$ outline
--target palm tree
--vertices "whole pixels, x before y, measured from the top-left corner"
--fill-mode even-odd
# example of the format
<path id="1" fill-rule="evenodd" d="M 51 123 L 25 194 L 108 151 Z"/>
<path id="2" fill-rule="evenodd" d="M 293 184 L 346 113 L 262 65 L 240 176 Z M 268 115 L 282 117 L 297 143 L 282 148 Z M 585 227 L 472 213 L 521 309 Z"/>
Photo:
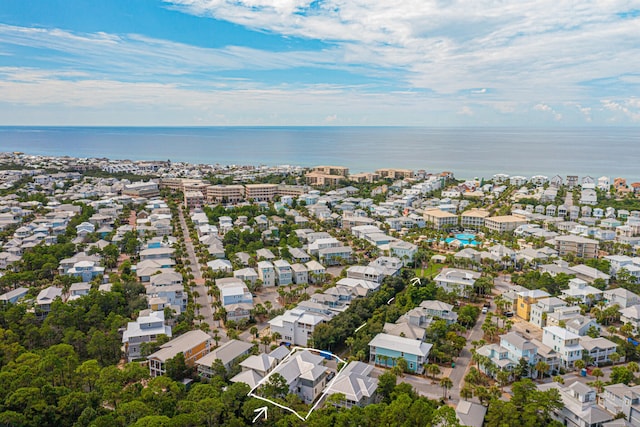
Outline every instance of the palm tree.
<path id="1" fill-rule="evenodd" d="M 446 394 L 448 389 L 450 389 L 453 387 L 453 383 L 451 379 L 447 377 L 443 377 L 440 381 L 440 386 L 442 387 L 443 391 L 443 398 L 446 398 Z"/>
<path id="2" fill-rule="evenodd" d="M 609 355 L 609 359 L 614 363 L 618 362 L 619 361 L 621 357 L 620 356 L 617 352 L 615 352 Z M 633 363 L 637 366 L 638 365 L 634 363 L 636 362 L 630 362 Z"/>
<path id="3" fill-rule="evenodd" d="M 574 367 L 579 370 L 582 370 L 584 367 L 585 369 L 586 364 L 584 360 L 578 360 L 574 362 Z"/>
<path id="4" fill-rule="evenodd" d="M 268 346 L 271 342 L 271 337 L 268 335 L 263 335 L 260 341 L 265 347 L 265 354 L 268 350 Z"/>
<path id="5" fill-rule="evenodd" d="M 599 368 L 594 368 L 590 374 L 596 378 L 596 380 L 604 375 L 603 371 Z"/>
<path id="6" fill-rule="evenodd" d="M 437 364 L 428 364 L 426 368 L 427 372 L 431 375 L 433 379 L 437 379 L 435 378 L 442 372 Z"/>
<path id="7" fill-rule="evenodd" d="M 213 340 L 215 341 L 216 345 L 217 348 L 218 346 L 218 344 L 221 338 L 220 337 L 218 334 L 219 334 L 219 330 L 217 329 L 215 329 L 212 331 L 214 335 L 213 336 Z"/>
<path id="8" fill-rule="evenodd" d="M 463 399 L 468 400 L 472 398 L 473 396 L 473 389 L 470 385 L 465 384 L 460 391 L 460 397 Z"/>
<path id="9" fill-rule="evenodd" d="M 497 380 L 500 385 L 500 389 L 502 393 L 504 389 L 504 385 L 508 384 L 510 377 L 510 373 L 506 371 L 502 370 L 499 370 L 497 374 Z"/>
<path id="10" fill-rule="evenodd" d="M 545 362 L 541 360 L 536 363 L 535 368 L 539 375 L 540 375 L 540 379 L 542 378 L 545 372 L 549 370 L 549 365 Z"/>
<path id="11" fill-rule="evenodd" d="M 635 373 L 639 372 L 640 368 L 638 364 L 635 362 L 630 362 L 627 364 L 627 368 L 630 372 Z M 615 354 L 619 356 L 619 355 L 617 353 L 613 353 L 611 356 L 610 354 L 610 358 Z M 619 357 L 618 356 L 618 361 L 619 359 Z"/>
<path id="12" fill-rule="evenodd" d="M 250 332 L 256 339 L 258 336 L 258 328 L 255 326 L 254 326 L 250 328 Z"/>

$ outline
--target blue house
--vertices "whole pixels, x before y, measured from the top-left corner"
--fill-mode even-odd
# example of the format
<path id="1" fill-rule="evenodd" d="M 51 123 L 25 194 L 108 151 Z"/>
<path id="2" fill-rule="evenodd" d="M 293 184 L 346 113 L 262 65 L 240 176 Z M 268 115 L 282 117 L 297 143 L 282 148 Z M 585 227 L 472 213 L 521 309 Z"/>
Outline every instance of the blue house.
<path id="1" fill-rule="evenodd" d="M 4 294 L 0 296 L 0 303 L 3 304 L 10 304 L 8 303 L 15 304 L 19 300 L 27 295 L 28 289 L 23 287 L 19 287 Z"/>
<path id="2" fill-rule="evenodd" d="M 392 367 L 396 365 L 398 359 L 402 358 L 407 361 L 408 368 L 409 372 L 420 374 L 424 372 L 424 365 L 428 360 L 428 356 L 433 344 L 426 343 L 418 340 L 380 333 L 369 342 L 370 352 L 370 360 L 376 364 L 386 367 Z"/>

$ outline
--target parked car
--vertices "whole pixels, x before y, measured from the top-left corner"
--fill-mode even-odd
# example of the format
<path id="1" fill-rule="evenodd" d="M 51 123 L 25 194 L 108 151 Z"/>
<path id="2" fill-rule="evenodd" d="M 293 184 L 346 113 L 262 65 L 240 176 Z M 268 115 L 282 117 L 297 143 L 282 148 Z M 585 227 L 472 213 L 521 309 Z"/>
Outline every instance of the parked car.
<path id="1" fill-rule="evenodd" d="M 482 314 L 486 314 L 488 312 L 488 308 L 486 306 L 482 308 Z"/>

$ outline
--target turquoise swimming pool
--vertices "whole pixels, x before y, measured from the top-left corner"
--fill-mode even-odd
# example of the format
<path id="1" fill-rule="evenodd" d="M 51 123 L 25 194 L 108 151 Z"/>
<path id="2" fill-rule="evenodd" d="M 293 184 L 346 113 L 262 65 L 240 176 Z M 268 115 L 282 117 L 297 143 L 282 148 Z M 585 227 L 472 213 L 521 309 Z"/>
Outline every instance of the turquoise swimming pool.
<path id="1" fill-rule="evenodd" d="M 459 240 L 460 241 L 462 245 L 466 246 L 468 245 L 475 246 L 479 244 L 480 243 L 475 240 L 475 235 L 473 234 L 465 233 L 461 233 L 459 234 L 455 234 L 455 237 L 451 238 L 451 237 L 447 238 L 444 240 L 447 244 L 450 243 L 455 240 Z"/>

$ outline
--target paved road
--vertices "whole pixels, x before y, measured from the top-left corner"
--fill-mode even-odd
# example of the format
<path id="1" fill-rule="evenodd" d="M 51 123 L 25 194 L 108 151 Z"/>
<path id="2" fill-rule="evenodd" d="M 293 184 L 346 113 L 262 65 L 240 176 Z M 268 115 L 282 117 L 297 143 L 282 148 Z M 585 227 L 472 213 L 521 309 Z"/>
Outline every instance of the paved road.
<path id="1" fill-rule="evenodd" d="M 189 235 L 189 231 L 185 220 L 181 206 L 178 207 L 180 221 L 188 257 L 191 263 L 192 272 L 196 285 L 194 289 L 199 294 L 195 302 L 201 306 L 197 314 L 204 316 L 203 322 L 208 324 L 211 330 L 216 329 L 220 330 L 219 336 L 221 337 L 221 342 L 227 341 L 228 339 L 226 335 L 220 327 L 213 317 L 213 312 L 203 277 L 200 268 L 195 252 L 193 243 Z"/>
<path id="2" fill-rule="evenodd" d="M 475 325 L 468 334 L 467 338 L 467 342 L 460 355 L 456 360 L 456 366 L 451 371 L 449 377 L 453 383 L 453 387 L 449 392 L 452 401 L 458 402 L 460 399 L 459 393 L 463 383 L 463 380 L 470 366 L 472 354 L 471 355 L 472 342 L 480 340 L 483 335 L 482 326 L 484 322 L 486 315 L 481 313 Z"/>

